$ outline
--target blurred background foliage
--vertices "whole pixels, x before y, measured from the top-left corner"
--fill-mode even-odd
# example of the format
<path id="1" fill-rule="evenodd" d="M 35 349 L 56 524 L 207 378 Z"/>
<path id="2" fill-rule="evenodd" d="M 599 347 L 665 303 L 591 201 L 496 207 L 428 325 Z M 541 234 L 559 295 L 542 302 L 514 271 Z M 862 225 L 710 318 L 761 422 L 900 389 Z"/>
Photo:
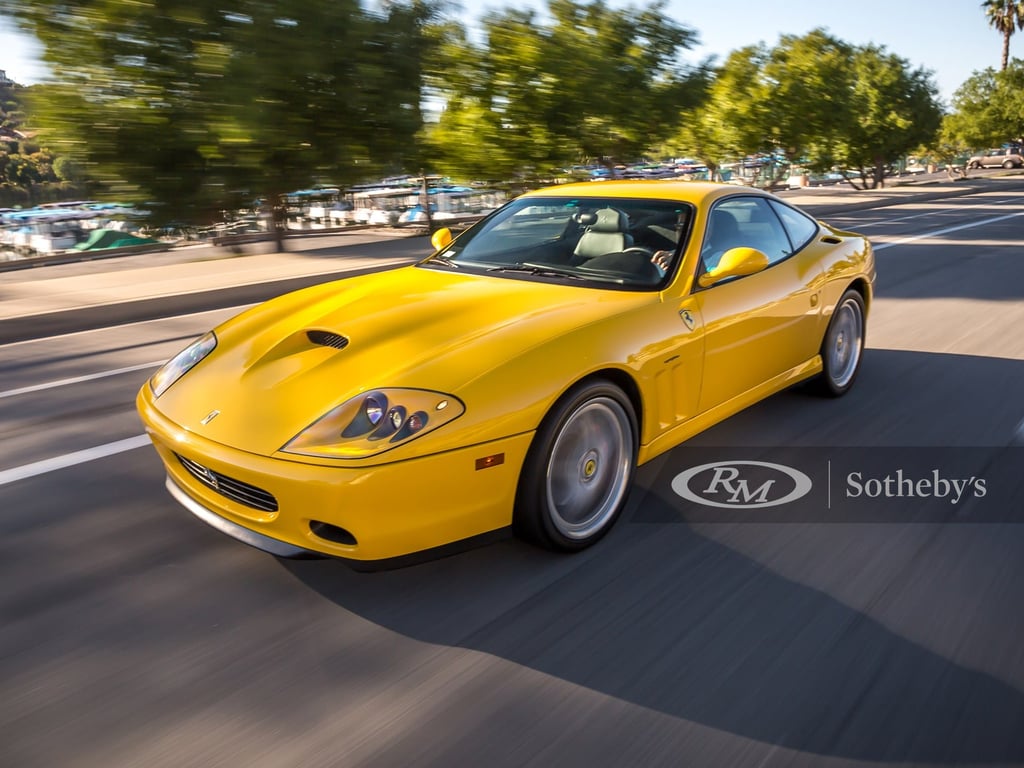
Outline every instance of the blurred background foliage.
<path id="1" fill-rule="evenodd" d="M 0 10 L 40 41 L 53 78 L 39 85 L 0 89 L 0 195 L 29 204 L 53 195 L 118 198 L 147 206 L 158 220 L 212 221 L 224 210 L 278 201 L 283 193 L 319 183 L 342 186 L 402 173 L 436 173 L 468 179 L 543 183 L 557 169 L 594 161 L 607 167 L 652 157 L 690 156 L 709 166 L 759 153 L 771 154 L 810 169 L 841 168 L 866 187 L 883 182 L 885 165 L 913 152 L 931 151 L 944 157 L 1024 136 L 1024 63 L 1013 59 L 1004 70 L 974 73 L 945 113 L 930 73 L 877 46 L 854 46 L 820 30 L 734 51 L 724 59 L 684 65 L 684 53 L 696 44 L 699 32 L 669 17 L 664 0 L 614 10 L 601 0 L 548 0 L 547 14 L 513 7 L 490 11 L 469 27 L 462 6 L 440 0 L 0 0 Z"/>
<path id="2" fill-rule="evenodd" d="M 675 132 L 681 109 L 696 106 L 707 78 L 706 68 L 681 66 L 681 54 L 696 42 L 696 32 L 667 16 L 664 1 L 641 8 L 612 9 L 600 2 L 582 3 L 571 0 L 549 0 L 550 20 L 542 20 L 534 11 L 510 9 L 489 12 L 482 18 L 480 40 L 473 41 L 463 26 L 452 23 L 437 28 L 438 50 L 427 68 L 427 93 L 444 107 L 437 122 L 425 134 L 425 142 L 437 162 L 464 175 L 493 179 L 591 160 L 608 164 L 636 160 Z"/>
<path id="3" fill-rule="evenodd" d="M 379 13 L 369 13 L 355 0 L 217 0 L 94 0 L 83 2 L 1 0 L 0 7 L 40 40 L 54 79 L 27 90 L 30 125 L 53 148 L 74 158 L 107 194 L 140 201 L 164 219 L 206 220 L 222 209 L 250 205 L 255 198 L 269 200 L 327 175 L 336 184 L 400 168 L 416 160 L 416 135 L 421 127 L 422 66 L 433 43 L 426 30 L 438 9 L 427 2 L 393 3 Z"/>

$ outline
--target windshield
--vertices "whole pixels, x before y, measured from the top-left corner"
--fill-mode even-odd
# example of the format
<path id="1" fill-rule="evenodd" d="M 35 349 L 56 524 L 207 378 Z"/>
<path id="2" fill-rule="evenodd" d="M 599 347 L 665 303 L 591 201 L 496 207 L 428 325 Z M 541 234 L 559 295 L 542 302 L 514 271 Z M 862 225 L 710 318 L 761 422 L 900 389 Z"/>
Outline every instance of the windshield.
<path id="1" fill-rule="evenodd" d="M 448 246 L 424 261 L 421 266 L 486 272 L 524 279 L 549 279 L 565 281 L 585 281 L 605 287 L 617 285 L 632 289 L 659 288 L 673 269 L 692 220 L 691 207 L 682 202 L 642 199 L 582 197 L 525 197 L 514 200 L 466 232 Z"/>

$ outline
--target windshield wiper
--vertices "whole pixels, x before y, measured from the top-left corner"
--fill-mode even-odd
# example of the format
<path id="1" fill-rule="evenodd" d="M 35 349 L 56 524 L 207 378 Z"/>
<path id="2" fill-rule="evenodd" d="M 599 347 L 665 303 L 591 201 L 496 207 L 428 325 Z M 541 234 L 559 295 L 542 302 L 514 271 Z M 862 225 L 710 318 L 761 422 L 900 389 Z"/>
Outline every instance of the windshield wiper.
<path id="1" fill-rule="evenodd" d="M 551 265 L 546 265 L 527 263 L 514 264 L 491 267 L 486 270 L 489 272 L 516 272 L 542 276 L 552 276 L 567 277 L 579 280 L 583 280 L 587 279 L 574 270 L 566 268 L 561 268 Z"/>

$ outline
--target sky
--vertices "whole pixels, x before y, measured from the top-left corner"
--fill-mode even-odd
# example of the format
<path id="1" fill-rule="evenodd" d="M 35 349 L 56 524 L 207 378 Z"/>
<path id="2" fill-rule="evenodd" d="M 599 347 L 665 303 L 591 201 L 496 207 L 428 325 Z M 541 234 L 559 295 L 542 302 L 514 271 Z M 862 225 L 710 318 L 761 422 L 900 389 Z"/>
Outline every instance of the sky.
<path id="1" fill-rule="evenodd" d="M 989 26 L 978 0 L 932 0 L 926 4 L 912 0 L 676 0 L 669 0 L 665 11 L 678 22 L 697 30 L 701 45 L 686 54 L 686 59 L 695 63 L 712 54 L 723 60 L 732 50 L 761 41 L 773 46 L 782 34 L 802 35 L 817 27 L 826 27 L 833 36 L 856 45 L 875 43 L 909 61 L 912 66 L 931 70 L 942 100 L 948 103 L 957 87 L 976 71 L 1000 66 L 1002 37 Z M 36 41 L 17 32 L 11 19 L 0 17 L 0 68 L 13 80 L 27 86 L 46 78 L 46 68 L 40 64 L 40 50 Z M 474 14 L 486 8 L 533 7 L 542 11 L 546 6 L 545 0 L 463 0 L 464 7 Z M 1010 57 L 1024 58 L 1024 32 L 1018 32 L 1010 41 Z M 645 0 L 605 0 L 613 7 L 642 6 Z"/>

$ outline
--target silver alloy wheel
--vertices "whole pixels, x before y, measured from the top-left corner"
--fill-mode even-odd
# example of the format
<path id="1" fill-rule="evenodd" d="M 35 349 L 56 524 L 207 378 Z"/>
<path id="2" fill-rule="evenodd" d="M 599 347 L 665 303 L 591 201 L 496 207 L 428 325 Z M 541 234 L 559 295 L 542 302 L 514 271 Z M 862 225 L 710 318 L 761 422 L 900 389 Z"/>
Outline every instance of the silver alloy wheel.
<path id="1" fill-rule="evenodd" d="M 567 538 L 575 540 L 585 539 L 601 529 L 615 514 L 630 484 L 634 437 L 630 418 L 620 403 L 609 397 L 598 397 L 587 401 L 569 415 L 554 440 L 547 468 L 545 490 L 552 523 L 558 531 Z"/>
<path id="2" fill-rule="evenodd" d="M 826 353 L 828 357 L 828 374 L 836 388 L 841 389 L 847 386 L 856 374 L 863 346 L 863 331 L 864 325 L 861 304 L 854 297 L 848 297 L 837 308 L 833 317 Z"/>

